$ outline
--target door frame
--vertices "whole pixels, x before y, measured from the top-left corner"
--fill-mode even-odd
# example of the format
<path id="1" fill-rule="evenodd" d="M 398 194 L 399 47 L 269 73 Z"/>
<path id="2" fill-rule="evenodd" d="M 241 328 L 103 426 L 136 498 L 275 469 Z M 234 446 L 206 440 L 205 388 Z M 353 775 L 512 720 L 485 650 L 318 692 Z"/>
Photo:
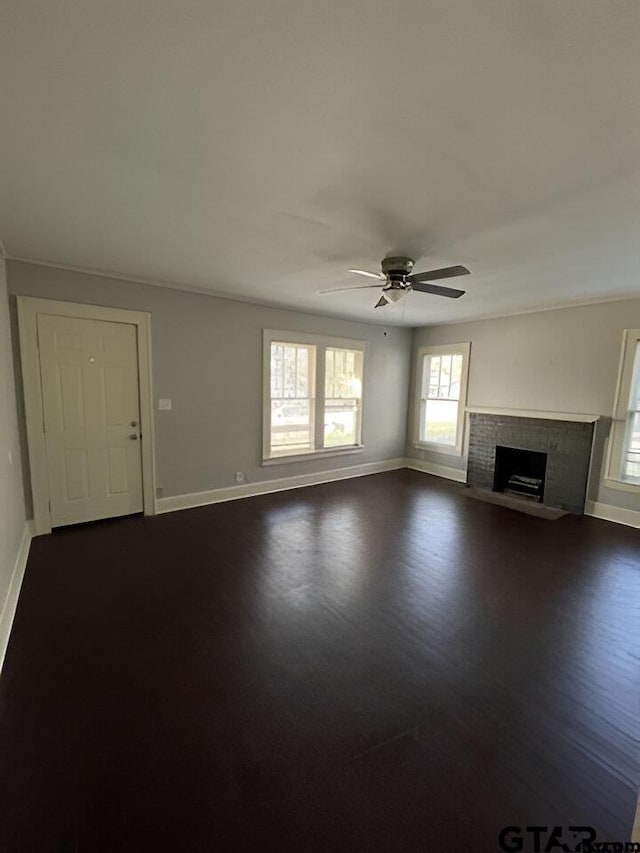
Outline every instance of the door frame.
<path id="1" fill-rule="evenodd" d="M 145 312 L 17 295 L 19 335 L 29 463 L 35 535 L 51 533 L 50 497 L 44 426 L 44 417 L 37 329 L 37 315 L 42 314 L 131 324 L 137 327 L 138 374 L 139 382 L 143 507 L 144 515 L 155 515 L 155 452 L 151 362 L 151 314 Z"/>

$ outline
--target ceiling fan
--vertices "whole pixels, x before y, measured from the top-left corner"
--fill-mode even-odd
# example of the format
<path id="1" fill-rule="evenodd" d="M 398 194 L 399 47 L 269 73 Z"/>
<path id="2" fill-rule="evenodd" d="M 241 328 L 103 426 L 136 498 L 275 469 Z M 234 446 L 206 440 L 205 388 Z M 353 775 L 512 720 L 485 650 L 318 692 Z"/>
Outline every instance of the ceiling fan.
<path id="1" fill-rule="evenodd" d="M 466 267 L 458 265 L 420 273 L 412 274 L 415 261 L 408 257 L 394 257 L 385 257 L 381 263 L 381 272 L 377 273 L 356 269 L 349 270 L 349 272 L 377 280 L 378 284 L 374 284 L 320 291 L 320 293 L 332 293 L 343 291 L 378 287 L 382 287 L 382 295 L 374 307 L 378 308 L 398 301 L 412 291 L 416 291 L 451 298 L 458 298 L 464 295 L 465 291 L 429 283 L 437 280 L 469 274 L 470 272 Z"/>

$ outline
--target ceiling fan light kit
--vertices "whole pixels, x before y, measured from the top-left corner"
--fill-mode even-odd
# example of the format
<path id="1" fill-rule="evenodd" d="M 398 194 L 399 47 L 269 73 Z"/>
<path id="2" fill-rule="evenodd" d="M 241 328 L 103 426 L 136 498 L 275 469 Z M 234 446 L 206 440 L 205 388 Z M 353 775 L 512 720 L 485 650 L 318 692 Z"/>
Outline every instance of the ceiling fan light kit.
<path id="1" fill-rule="evenodd" d="M 384 289 L 382 294 L 382 298 L 384 299 L 386 303 L 396 303 L 401 299 L 408 294 L 409 288 L 393 287 L 392 288 Z"/>
<path id="2" fill-rule="evenodd" d="M 469 270 L 465 267 L 459 265 L 413 274 L 412 271 L 415 263 L 412 258 L 401 256 L 391 256 L 383 259 L 381 263 L 381 274 L 357 269 L 350 269 L 349 272 L 366 277 L 376 279 L 378 284 L 365 285 L 321 291 L 321 293 L 332 293 L 349 290 L 363 289 L 377 287 L 382 287 L 382 294 L 374 308 L 396 303 L 411 291 L 415 291 L 450 298 L 458 298 L 464 295 L 465 291 L 429 283 L 437 280 L 469 274 Z"/>

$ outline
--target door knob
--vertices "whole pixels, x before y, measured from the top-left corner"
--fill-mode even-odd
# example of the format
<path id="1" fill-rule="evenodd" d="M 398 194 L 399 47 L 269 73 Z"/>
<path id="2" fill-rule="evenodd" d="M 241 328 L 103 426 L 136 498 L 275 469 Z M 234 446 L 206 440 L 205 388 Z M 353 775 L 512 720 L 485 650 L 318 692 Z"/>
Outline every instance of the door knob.
<path id="1" fill-rule="evenodd" d="M 132 440 L 138 440 L 138 435 L 136 434 L 130 434 L 129 437 Z"/>
<path id="2" fill-rule="evenodd" d="M 136 427 L 138 424 L 138 422 L 134 420 L 130 423 L 131 428 L 132 427 Z"/>

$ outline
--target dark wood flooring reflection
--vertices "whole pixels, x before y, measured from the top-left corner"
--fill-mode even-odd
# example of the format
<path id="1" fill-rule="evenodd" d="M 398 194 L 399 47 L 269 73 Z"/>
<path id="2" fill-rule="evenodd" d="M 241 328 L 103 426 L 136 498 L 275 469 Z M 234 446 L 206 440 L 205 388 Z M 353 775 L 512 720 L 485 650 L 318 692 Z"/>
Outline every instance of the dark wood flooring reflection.
<path id="1" fill-rule="evenodd" d="M 461 487 L 410 471 L 400 471 L 160 516 L 104 522 L 34 540 L 0 688 L 0 849 L 6 853 L 119 853 L 123 851 L 439 851 L 497 851 L 499 829 L 512 825 L 592 824 L 604 841 L 629 839 L 638 791 L 638 669 L 640 532 L 586 517 L 546 521 L 464 497 Z"/>

